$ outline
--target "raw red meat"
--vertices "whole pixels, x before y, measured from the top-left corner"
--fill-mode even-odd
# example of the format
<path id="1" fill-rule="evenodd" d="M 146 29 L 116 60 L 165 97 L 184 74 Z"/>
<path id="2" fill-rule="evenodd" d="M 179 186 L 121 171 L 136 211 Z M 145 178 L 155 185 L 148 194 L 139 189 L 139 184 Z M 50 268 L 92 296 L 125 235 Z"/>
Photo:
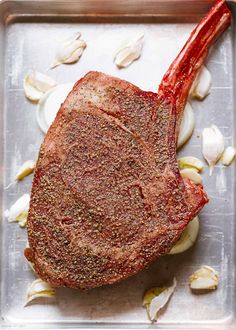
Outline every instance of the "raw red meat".
<path id="1" fill-rule="evenodd" d="M 157 94 L 143 91 L 128 82 L 96 72 L 90 72 L 83 78 L 77 82 L 60 109 L 54 122 L 50 128 L 41 147 L 33 182 L 27 227 L 30 247 L 25 250 L 25 255 L 34 265 L 36 271 L 41 278 L 55 286 L 65 286 L 75 288 L 91 288 L 120 281 L 138 272 L 158 257 L 167 253 L 179 238 L 186 225 L 201 209 L 207 201 L 203 188 L 181 178 L 176 161 L 176 138 L 180 121 L 190 86 L 212 43 L 230 23 L 231 15 L 224 1 L 218 1 L 203 21 L 196 28 L 185 46 L 164 77 Z"/>

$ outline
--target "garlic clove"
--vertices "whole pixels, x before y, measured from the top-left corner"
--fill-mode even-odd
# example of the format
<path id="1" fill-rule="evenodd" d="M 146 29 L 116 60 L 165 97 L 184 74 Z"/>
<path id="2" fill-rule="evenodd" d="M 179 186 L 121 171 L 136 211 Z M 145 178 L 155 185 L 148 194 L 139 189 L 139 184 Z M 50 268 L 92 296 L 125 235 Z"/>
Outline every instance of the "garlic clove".
<path id="1" fill-rule="evenodd" d="M 190 104 L 191 103 L 187 103 L 185 107 L 183 117 L 181 123 L 180 128 L 177 145 L 177 149 L 179 149 L 181 147 L 188 141 L 192 134 L 194 129 L 195 123 L 195 119 L 193 110 Z"/>
<path id="2" fill-rule="evenodd" d="M 193 168 L 186 168 L 181 170 L 180 169 L 180 173 L 183 178 L 187 178 L 189 179 L 196 184 L 202 184 L 202 178 L 200 174 Z"/>
<path id="3" fill-rule="evenodd" d="M 29 287 L 27 291 L 27 300 L 25 306 L 30 302 L 35 299 L 38 298 L 54 298 L 56 293 L 54 288 L 51 287 L 51 285 L 40 279 L 38 279 L 34 281 L 33 282 Z"/>
<path id="4" fill-rule="evenodd" d="M 79 39 L 81 35 L 80 33 L 77 33 L 62 42 L 59 46 L 56 52 L 56 55 L 55 60 L 52 66 L 51 65 L 51 69 L 63 63 L 68 64 L 74 63 L 78 61 L 87 45 L 86 44 L 84 40 Z"/>
<path id="5" fill-rule="evenodd" d="M 202 152 L 204 157 L 208 163 L 210 168 L 209 176 L 210 175 L 211 176 L 215 165 L 221 156 L 224 150 L 224 139 L 222 134 L 216 125 L 210 125 L 212 126 L 208 128 L 204 128 L 203 132 L 202 133 Z"/>
<path id="6" fill-rule="evenodd" d="M 200 69 L 199 72 L 196 77 L 190 92 L 191 96 L 200 100 L 202 100 L 207 96 L 209 95 L 212 82 L 212 78 L 210 73 L 208 69 L 203 65 Z"/>
<path id="7" fill-rule="evenodd" d="M 32 101 L 35 102 L 39 101 L 43 94 L 55 86 L 56 86 L 56 82 L 53 79 L 46 75 L 34 70 L 30 70 L 26 75 L 24 79 L 24 89 L 26 97 Z"/>
<path id="8" fill-rule="evenodd" d="M 27 176 L 33 172 L 36 164 L 35 161 L 31 160 L 29 160 L 25 162 L 20 168 L 16 176 L 16 178 L 18 181 L 23 179 L 26 175 Z"/>
<path id="9" fill-rule="evenodd" d="M 221 160 L 223 165 L 228 166 L 231 164 L 235 157 L 236 153 L 236 149 L 234 147 L 230 146 L 228 146 L 224 151 L 222 155 Z"/>
<path id="10" fill-rule="evenodd" d="M 216 271 L 211 267 L 207 266 L 203 266 L 192 274 L 189 279 L 189 284 L 191 289 L 196 290 L 213 290 L 217 288 L 219 280 L 218 272 Z"/>
<path id="11" fill-rule="evenodd" d="M 26 219 L 28 214 L 30 200 L 30 196 L 29 194 L 25 194 L 19 198 L 11 207 L 10 210 L 6 210 L 4 214 L 8 219 L 9 222 L 23 222 L 23 219 Z"/>
<path id="12" fill-rule="evenodd" d="M 68 64 L 77 62 L 86 47 L 86 43 L 84 41 L 80 40 L 78 41 L 77 42 L 77 48 L 73 51 L 71 51 L 71 55 L 64 60 L 64 63 Z"/>
<path id="13" fill-rule="evenodd" d="M 174 277 L 173 282 L 172 286 L 166 287 L 159 287 L 153 288 L 147 291 L 144 296 L 143 301 L 143 306 L 145 306 L 147 311 L 148 316 L 151 321 L 153 321 L 157 320 L 158 316 L 158 312 L 166 305 L 173 293 L 176 287 L 177 283 L 176 279 Z"/>
<path id="14" fill-rule="evenodd" d="M 199 230 L 199 220 L 197 215 L 193 220 L 189 222 L 189 223 L 181 235 L 179 239 L 176 243 L 172 248 L 168 254 L 171 255 L 180 253 L 184 252 L 194 245 L 195 242 L 197 238 Z"/>
<path id="15" fill-rule="evenodd" d="M 30 101 L 34 102 L 38 102 L 42 96 L 43 94 L 43 92 L 38 91 L 35 87 L 31 86 L 27 79 L 27 76 L 24 80 L 24 89 L 25 95 Z"/>
<path id="16" fill-rule="evenodd" d="M 191 168 L 192 168 L 198 171 L 198 172 L 202 170 L 204 166 L 203 162 L 199 159 L 195 157 L 191 156 L 186 156 L 178 159 L 178 164 L 180 169 Z"/>
<path id="17" fill-rule="evenodd" d="M 61 105 L 65 100 L 69 92 L 72 90 L 74 83 L 69 83 L 65 84 L 62 84 L 58 85 L 53 89 L 52 89 L 45 94 L 41 99 L 38 105 L 36 112 L 36 116 L 37 122 L 41 130 L 46 134 L 48 129 L 54 120 L 59 109 L 60 109 Z"/>
<path id="18" fill-rule="evenodd" d="M 133 39 L 118 50 L 115 55 L 114 60 L 115 64 L 120 68 L 124 68 L 129 66 L 132 62 L 138 59 L 141 55 L 144 40 L 144 36 L 143 34 Z"/>

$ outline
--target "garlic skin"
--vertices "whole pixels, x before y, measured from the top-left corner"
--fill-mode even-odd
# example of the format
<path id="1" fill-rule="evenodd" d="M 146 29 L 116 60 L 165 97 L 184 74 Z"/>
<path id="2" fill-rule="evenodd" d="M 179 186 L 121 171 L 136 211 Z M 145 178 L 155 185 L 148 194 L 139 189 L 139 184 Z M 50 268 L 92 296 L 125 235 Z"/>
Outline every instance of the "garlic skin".
<path id="1" fill-rule="evenodd" d="M 202 178 L 200 174 L 193 168 L 186 168 L 181 170 L 180 169 L 180 174 L 183 178 L 187 178 L 189 179 L 196 184 L 202 184 Z"/>
<path id="2" fill-rule="evenodd" d="M 224 150 L 224 139 L 222 134 L 216 125 L 210 125 L 212 126 L 208 128 L 204 128 L 204 129 L 202 133 L 202 152 L 204 157 L 208 163 L 210 168 L 209 175 L 211 176 L 215 165 L 220 158 Z"/>
<path id="3" fill-rule="evenodd" d="M 190 168 L 194 169 L 198 172 L 199 172 L 203 169 L 204 165 L 202 161 L 199 159 L 195 157 L 191 156 L 187 156 L 180 158 L 176 161 L 178 161 L 178 165 L 180 169 Z"/>
<path id="4" fill-rule="evenodd" d="M 229 166 L 231 164 L 235 157 L 236 153 L 236 149 L 234 147 L 230 146 L 228 146 L 224 151 L 221 158 L 222 164 L 225 166 Z"/>
<path id="5" fill-rule="evenodd" d="M 47 283 L 40 279 L 36 279 L 38 280 L 33 281 L 31 285 L 29 287 L 27 291 L 27 300 L 25 306 L 30 302 L 35 299 L 38 298 L 54 298 L 56 293 L 55 291 L 56 290 L 52 288 L 50 284 Z"/>
<path id="6" fill-rule="evenodd" d="M 146 308 L 149 319 L 153 322 L 153 321 L 157 320 L 158 316 L 158 312 L 166 305 L 173 293 L 176 287 L 177 283 L 176 278 L 173 279 L 173 283 L 171 286 L 167 287 L 156 287 L 148 290 L 145 294 L 143 300 L 143 304 Z"/>
<path id="7" fill-rule="evenodd" d="M 212 78 L 210 73 L 208 69 L 203 65 L 200 69 L 193 83 L 190 93 L 192 97 L 202 101 L 204 98 L 210 94 L 210 90 L 212 83 Z"/>
<path id="8" fill-rule="evenodd" d="M 30 200 L 30 196 L 29 194 L 25 194 L 19 198 L 11 207 L 10 210 L 6 210 L 4 213 L 4 214 L 8 219 L 9 222 L 19 222 L 19 226 L 24 227 L 26 224 L 29 207 Z"/>
<path id="9" fill-rule="evenodd" d="M 179 239 L 176 243 L 172 248 L 168 254 L 170 255 L 177 254 L 184 252 L 193 246 L 198 236 L 199 230 L 199 220 L 197 215 L 193 220 L 189 222 L 189 223 L 182 233 Z"/>
<path id="10" fill-rule="evenodd" d="M 125 68 L 129 66 L 132 62 L 138 59 L 141 55 L 142 50 L 144 41 L 144 36 L 142 33 L 141 35 L 131 40 L 117 51 L 114 58 L 114 61 L 118 68 Z"/>
<path id="11" fill-rule="evenodd" d="M 26 75 L 24 79 L 23 85 L 25 94 L 28 99 L 33 102 L 38 102 L 45 92 L 46 92 L 52 88 L 57 84 L 52 78 L 46 75 L 34 70 L 30 70 Z"/>
<path id="12" fill-rule="evenodd" d="M 187 103 L 184 110 L 183 116 L 180 127 L 178 139 L 177 144 L 177 149 L 179 149 L 181 147 L 188 141 L 192 134 L 195 126 L 195 119 L 193 110 L 190 104 L 191 103 Z"/>
<path id="13" fill-rule="evenodd" d="M 35 168 L 36 164 L 35 161 L 31 160 L 29 160 L 24 163 L 23 164 L 18 171 L 17 175 L 16 176 L 16 180 L 20 181 L 21 180 L 26 176 L 27 176 L 33 172 Z"/>
<path id="14" fill-rule="evenodd" d="M 86 46 L 86 42 L 80 39 L 82 33 L 78 32 L 73 35 L 62 42 L 58 47 L 56 53 L 55 60 L 51 67 L 51 69 L 52 69 L 62 64 L 69 64 L 74 63 L 78 61 L 87 45 Z"/>
<path id="15" fill-rule="evenodd" d="M 211 267 L 207 266 L 203 266 L 192 274 L 189 279 L 189 284 L 191 289 L 194 290 L 214 290 L 218 287 L 219 279 L 218 272 L 216 271 Z"/>

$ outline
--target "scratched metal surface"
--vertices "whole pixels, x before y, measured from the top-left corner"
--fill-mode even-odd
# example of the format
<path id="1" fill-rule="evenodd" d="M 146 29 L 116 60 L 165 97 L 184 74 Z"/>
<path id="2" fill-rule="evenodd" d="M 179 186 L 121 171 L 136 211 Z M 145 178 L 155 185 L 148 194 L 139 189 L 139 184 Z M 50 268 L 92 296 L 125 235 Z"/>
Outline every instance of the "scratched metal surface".
<path id="1" fill-rule="evenodd" d="M 58 41 L 76 31 L 80 31 L 88 46 L 79 62 L 73 65 L 63 65 L 47 73 L 61 83 L 74 82 L 90 70 L 98 70 L 127 80 L 146 90 L 156 91 L 163 74 L 179 51 L 196 23 L 209 6 L 209 1 L 148 1 L 145 8 L 141 1 L 126 1 L 129 11 L 124 21 L 125 9 L 109 5 L 109 15 L 119 14 L 120 18 L 111 16 L 104 18 L 102 7 L 106 1 L 97 1 L 91 0 L 87 4 L 83 1 L 71 2 L 41 2 L 32 1 L 0 2 L 1 26 L 0 32 L 1 74 L 0 104 L 1 108 L 1 159 L 2 211 L 8 208 L 19 196 L 30 191 L 32 177 L 27 177 L 20 183 L 5 189 L 14 179 L 17 169 L 25 160 L 36 159 L 43 136 L 36 122 L 35 111 L 37 107 L 26 100 L 22 86 L 22 81 L 27 70 L 32 68 L 45 72 L 52 63 Z M 1 321 L 3 327 L 54 328 L 118 328 L 122 329 L 135 328 L 152 328 L 142 307 L 142 296 L 145 290 L 153 286 L 160 285 L 176 276 L 178 283 L 177 288 L 166 310 L 159 318 L 158 327 L 168 329 L 212 328 L 217 329 L 226 329 L 235 328 L 235 165 L 225 168 L 219 162 L 210 178 L 207 166 L 204 170 L 203 176 L 204 185 L 211 201 L 200 214 L 200 231 L 198 241 L 192 249 L 181 255 L 163 257 L 141 273 L 119 284 L 86 292 L 67 289 L 57 289 L 57 300 L 52 305 L 44 301 L 24 307 L 27 286 L 36 278 L 23 258 L 23 251 L 27 241 L 25 229 L 20 229 L 16 223 L 9 224 L 2 215 L 1 230 Z M 230 28 L 212 50 L 206 64 L 212 74 L 213 84 L 210 95 L 202 102 L 190 100 L 196 116 L 196 127 L 190 142 L 178 153 L 182 155 L 193 155 L 201 158 L 201 130 L 211 124 L 216 124 L 224 134 L 226 145 L 232 145 L 235 141 L 234 63 L 235 49 L 233 27 Z M 142 57 L 125 70 L 118 70 L 113 62 L 113 53 L 125 39 L 140 32 L 146 34 Z M 202 264 L 212 265 L 219 272 L 220 282 L 218 289 L 211 293 L 203 295 L 193 295 L 188 288 L 188 276 Z M 98 7 L 96 16 L 90 19 L 88 14 Z M 135 16 L 141 12 L 149 13 L 152 17 Z M 230 1 L 233 12 L 235 4 Z M 188 16 L 191 23 L 185 23 Z M 80 13 L 88 15 L 86 19 Z M 64 15 L 61 19 L 57 15 Z"/>

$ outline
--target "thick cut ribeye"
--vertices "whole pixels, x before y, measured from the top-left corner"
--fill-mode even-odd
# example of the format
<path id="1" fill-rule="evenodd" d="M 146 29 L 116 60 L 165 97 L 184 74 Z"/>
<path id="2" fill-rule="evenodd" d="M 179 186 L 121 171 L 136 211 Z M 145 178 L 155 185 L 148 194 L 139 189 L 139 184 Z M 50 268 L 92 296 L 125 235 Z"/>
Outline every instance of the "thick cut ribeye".
<path id="1" fill-rule="evenodd" d="M 128 82 L 96 72 L 90 72 L 77 82 L 60 109 L 54 122 L 50 128 L 41 147 L 33 182 L 27 228 L 30 247 L 25 250 L 25 255 L 34 265 L 36 271 L 40 277 L 55 286 L 64 286 L 76 288 L 91 288 L 120 281 L 138 272 L 158 257 L 167 253 L 178 239 L 188 223 L 201 209 L 208 200 L 201 186 L 181 178 L 176 161 L 176 137 L 191 83 L 208 52 L 208 48 L 230 23 L 231 15 L 223 1 L 218 1 L 203 21 L 196 27 L 187 43 L 164 77 L 157 94 L 143 91 Z"/>

